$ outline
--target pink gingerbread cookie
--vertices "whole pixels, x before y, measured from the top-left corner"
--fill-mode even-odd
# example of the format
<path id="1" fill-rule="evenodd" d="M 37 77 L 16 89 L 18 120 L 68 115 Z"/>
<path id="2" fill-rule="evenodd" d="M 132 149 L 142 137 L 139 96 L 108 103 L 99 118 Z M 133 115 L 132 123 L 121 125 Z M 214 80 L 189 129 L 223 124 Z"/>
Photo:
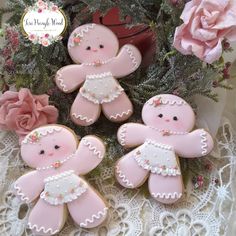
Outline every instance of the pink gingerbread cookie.
<path id="1" fill-rule="evenodd" d="M 36 129 L 27 135 L 22 142 L 21 153 L 23 160 L 31 167 L 36 169 L 22 176 L 15 182 L 14 186 L 17 195 L 23 201 L 29 203 L 40 197 L 29 215 L 28 224 L 29 228 L 37 235 L 52 235 L 58 233 L 62 228 L 65 222 L 67 209 L 73 219 L 80 227 L 91 228 L 100 225 L 106 218 L 108 209 L 102 197 L 80 176 L 86 174 L 96 167 L 102 160 L 104 156 L 105 150 L 103 142 L 95 136 L 87 136 L 82 139 L 79 144 L 74 132 L 65 126 L 55 125 L 48 125 Z"/>
<path id="2" fill-rule="evenodd" d="M 141 55 L 139 51 L 135 46 L 128 44 L 123 46 L 118 53 L 119 47 L 119 43 L 115 34 L 109 29 L 103 25 L 91 24 L 85 24 L 75 29 L 69 37 L 68 46 L 69 53 L 73 61 L 78 64 L 73 65 L 69 65 L 62 68 L 57 72 L 55 79 L 57 85 L 64 93 L 70 93 L 80 87 L 79 92 L 71 108 L 71 118 L 77 125 L 86 126 L 93 124 L 99 117 L 102 109 L 105 116 L 110 120 L 114 122 L 120 122 L 126 120 L 132 115 L 133 109 L 132 105 L 124 90 L 119 84 L 115 78 L 121 78 L 135 71 L 139 66 L 141 62 Z"/>
<path id="3" fill-rule="evenodd" d="M 122 157 L 116 164 L 116 178 L 121 185 L 127 188 L 135 188 L 141 186 L 149 176 L 148 185 L 150 193 L 157 201 L 164 203 L 173 203 L 182 197 L 183 187 L 180 167 L 179 165 L 178 156 L 186 158 L 192 158 L 204 156 L 210 152 L 213 148 L 213 140 L 209 133 L 202 129 L 198 129 L 191 132 L 195 123 L 195 116 L 191 106 L 179 97 L 167 94 L 164 94 L 153 97 L 147 101 L 142 110 L 142 118 L 145 124 L 129 123 L 122 125 L 118 131 L 118 142 L 125 147 L 138 147 Z"/>

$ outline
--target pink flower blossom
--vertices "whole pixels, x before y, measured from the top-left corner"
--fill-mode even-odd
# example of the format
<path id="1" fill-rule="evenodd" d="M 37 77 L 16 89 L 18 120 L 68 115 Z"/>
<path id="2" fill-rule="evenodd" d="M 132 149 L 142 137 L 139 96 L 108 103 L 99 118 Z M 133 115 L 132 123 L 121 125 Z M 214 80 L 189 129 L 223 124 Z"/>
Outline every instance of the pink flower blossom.
<path id="1" fill-rule="evenodd" d="M 46 39 L 42 39 L 41 44 L 46 47 L 49 46 L 49 42 L 48 39 L 44 38 Z"/>
<path id="2" fill-rule="evenodd" d="M 174 40 L 174 47 L 184 55 L 188 55 L 193 54 L 202 60 L 208 63 L 212 63 L 220 58 L 222 54 L 222 42 L 225 38 L 229 41 L 236 41 L 236 0 L 192 0 L 186 4 L 181 16 L 184 23 L 180 26 L 176 28 Z"/>
<path id="3" fill-rule="evenodd" d="M 31 34 L 30 33 L 29 38 L 30 41 L 34 41 L 36 39 L 36 35 L 35 34 Z"/>
<path id="4" fill-rule="evenodd" d="M 18 134 L 20 138 L 22 138 L 34 129 L 43 125 L 54 123 L 56 123 L 58 115 L 58 110 L 53 106 L 49 105 L 49 96 L 45 94 L 41 95 L 32 95 L 29 89 L 23 88 L 19 92 L 7 91 L 0 97 L 0 128 L 4 130 L 9 130 L 14 131 Z"/>
<path id="5" fill-rule="evenodd" d="M 58 9 L 59 8 L 55 5 L 52 6 L 52 11 L 57 11 Z"/>

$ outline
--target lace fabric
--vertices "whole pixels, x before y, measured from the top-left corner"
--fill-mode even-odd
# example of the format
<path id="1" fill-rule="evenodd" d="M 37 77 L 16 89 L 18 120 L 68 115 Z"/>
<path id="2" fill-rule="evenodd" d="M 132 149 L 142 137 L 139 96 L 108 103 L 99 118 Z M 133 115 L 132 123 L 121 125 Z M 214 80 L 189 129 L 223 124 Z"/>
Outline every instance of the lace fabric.
<path id="1" fill-rule="evenodd" d="M 91 236 L 102 235 L 115 236 L 126 235 L 131 236 L 146 235 L 157 236 L 162 235 L 173 236 L 179 235 L 184 236 L 193 235 L 198 236 L 207 235 L 211 236 L 224 235 L 236 235 L 236 232 L 231 223 L 234 211 L 235 185 L 233 182 L 235 175 L 236 152 L 235 133 L 229 121 L 224 119 L 216 137 L 215 148 L 211 155 L 202 159 L 203 162 L 212 164 L 212 171 L 202 170 L 201 174 L 207 179 L 207 183 L 204 188 L 194 189 L 191 182 L 187 183 L 183 197 L 177 204 L 169 205 L 164 205 L 157 202 L 148 195 L 145 194 L 142 189 L 131 190 L 125 189 L 118 185 L 114 178 L 114 169 L 104 166 L 100 178 L 89 179 L 90 183 L 97 188 L 107 201 L 109 206 L 109 212 L 107 221 L 98 228 L 88 230 L 76 227 L 73 223 L 72 219 L 69 217 L 63 229 L 58 235 L 63 236 L 72 235 L 70 236 L 87 235 Z M 0 132 L 0 186 L 1 196 L 0 219 L 0 235 L 5 236 L 32 236 L 31 232 L 27 227 L 27 219 L 34 203 L 28 204 L 22 203 L 13 193 L 13 182 L 20 176 L 29 170 L 24 164 L 20 157 L 17 137 L 13 133 Z M 189 168 L 195 163 L 190 161 Z"/>

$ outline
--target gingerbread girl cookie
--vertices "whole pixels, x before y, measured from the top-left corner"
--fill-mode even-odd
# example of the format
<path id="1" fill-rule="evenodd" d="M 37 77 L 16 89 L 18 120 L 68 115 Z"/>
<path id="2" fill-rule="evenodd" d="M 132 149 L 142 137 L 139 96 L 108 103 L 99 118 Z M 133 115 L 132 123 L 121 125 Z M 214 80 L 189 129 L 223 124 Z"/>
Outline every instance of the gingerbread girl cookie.
<path id="1" fill-rule="evenodd" d="M 58 233 L 62 228 L 66 219 L 66 205 L 72 218 L 80 227 L 91 228 L 100 225 L 106 218 L 108 209 L 103 199 L 81 176 L 89 172 L 97 166 L 103 160 L 105 149 L 103 142 L 95 136 L 85 136 L 78 145 L 77 138 L 72 130 L 64 126 L 56 125 L 48 125 L 36 129 L 26 136 L 22 142 L 21 149 L 21 154 L 24 161 L 35 170 L 28 173 L 22 176 L 15 182 L 14 186 L 17 195 L 23 201 L 29 203 L 40 197 L 29 216 L 28 225 L 35 235 L 52 235 Z"/>
<path id="2" fill-rule="evenodd" d="M 138 147 L 122 157 L 116 164 L 116 178 L 121 185 L 127 188 L 135 188 L 141 186 L 149 176 L 148 185 L 150 193 L 157 201 L 164 203 L 173 203 L 182 197 L 183 187 L 180 167 L 179 165 L 178 156 L 186 158 L 194 158 L 207 155 L 213 148 L 213 140 L 209 133 L 202 129 L 191 131 L 195 123 L 195 116 L 191 106 L 179 97 L 167 94 L 164 94 L 153 97 L 147 101 L 142 110 L 142 118 L 145 124 L 129 123 L 122 125 L 118 131 L 118 142 L 125 147 Z"/>
<path id="3" fill-rule="evenodd" d="M 57 85 L 64 93 L 70 93 L 80 87 L 79 92 L 71 108 L 71 118 L 77 125 L 86 126 L 93 124 L 99 117 L 102 109 L 105 116 L 110 120 L 114 122 L 120 122 L 129 118 L 133 111 L 132 105 L 124 90 L 119 84 L 115 78 L 121 78 L 135 71 L 139 66 L 141 62 L 141 55 L 139 51 L 135 46 L 128 44 L 123 46 L 118 53 L 119 47 L 119 43 L 115 34 L 109 29 L 103 25 L 91 24 L 85 24 L 75 29 L 69 37 L 68 46 L 69 53 L 73 61 L 78 64 L 73 65 L 69 65 L 62 68 L 57 72 L 55 79 Z"/>

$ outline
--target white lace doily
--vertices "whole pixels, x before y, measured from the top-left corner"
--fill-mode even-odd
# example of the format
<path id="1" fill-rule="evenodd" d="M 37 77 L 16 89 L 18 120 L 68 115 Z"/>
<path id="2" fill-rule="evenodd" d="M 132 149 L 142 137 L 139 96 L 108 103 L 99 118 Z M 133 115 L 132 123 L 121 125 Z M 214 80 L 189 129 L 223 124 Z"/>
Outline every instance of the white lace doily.
<path id="1" fill-rule="evenodd" d="M 128 190 L 121 187 L 114 182 L 113 170 L 104 166 L 103 171 L 100 178 L 90 179 L 90 183 L 97 187 L 101 193 L 109 203 L 109 217 L 105 224 L 97 228 L 90 230 L 86 230 L 74 227 L 72 219 L 68 218 L 65 226 L 59 234 L 60 236 L 99 235 L 105 235 L 116 236 L 125 235 L 132 236 L 145 235 L 156 236 L 160 235 L 175 236 L 198 236 L 207 235 L 211 236 L 227 234 L 231 215 L 233 211 L 234 193 L 233 178 L 235 177 L 236 145 L 234 139 L 235 134 L 229 122 L 226 119 L 222 124 L 217 135 L 215 149 L 211 156 L 202 159 L 202 161 L 211 163 L 214 168 L 210 171 L 206 171 L 199 173 L 208 179 L 207 183 L 203 189 L 196 189 L 192 188 L 191 179 L 187 186 L 183 199 L 176 204 L 168 206 L 158 203 L 144 194 L 141 189 L 133 190 Z M 30 210 L 34 204 L 27 205 L 20 202 L 15 196 L 12 191 L 12 184 L 18 177 L 26 172 L 27 168 L 22 161 L 19 154 L 18 140 L 14 134 L 2 132 L 0 136 L 0 189 L 1 193 L 0 222 L 0 235 L 15 236 L 32 235 L 30 230 L 26 228 L 28 215 Z M 231 232 L 230 236 L 236 234 Z"/>

